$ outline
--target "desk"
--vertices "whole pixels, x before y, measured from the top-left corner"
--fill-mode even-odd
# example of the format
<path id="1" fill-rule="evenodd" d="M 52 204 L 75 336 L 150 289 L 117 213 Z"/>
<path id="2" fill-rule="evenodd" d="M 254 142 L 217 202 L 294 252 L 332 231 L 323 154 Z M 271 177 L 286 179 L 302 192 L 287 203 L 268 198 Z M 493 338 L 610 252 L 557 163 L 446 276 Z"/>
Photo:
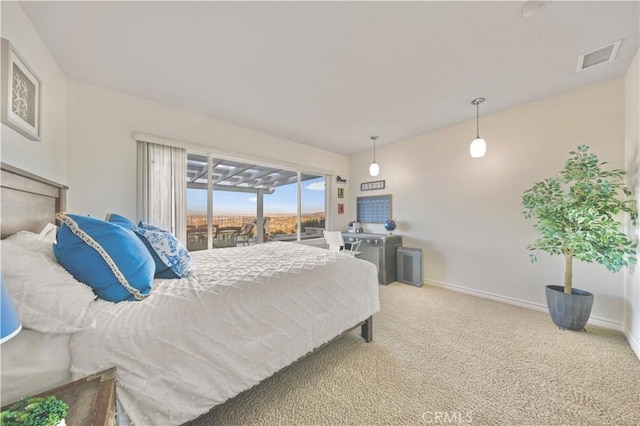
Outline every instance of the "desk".
<path id="1" fill-rule="evenodd" d="M 360 241 L 361 243 L 358 249 L 361 253 L 358 258 L 368 261 L 376 265 L 378 272 L 378 280 L 380 284 L 388 284 L 397 280 L 396 261 L 396 249 L 402 246 L 402 237 L 399 235 L 373 234 L 367 233 L 348 233 L 343 233 L 343 237 L 347 245 L 353 242 Z"/>

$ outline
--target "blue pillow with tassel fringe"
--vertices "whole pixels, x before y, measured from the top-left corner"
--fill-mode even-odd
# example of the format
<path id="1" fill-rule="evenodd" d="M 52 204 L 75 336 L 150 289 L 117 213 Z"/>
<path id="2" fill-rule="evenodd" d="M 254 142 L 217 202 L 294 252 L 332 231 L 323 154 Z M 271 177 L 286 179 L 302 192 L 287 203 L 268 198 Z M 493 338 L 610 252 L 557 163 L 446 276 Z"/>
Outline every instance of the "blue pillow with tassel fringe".
<path id="1" fill-rule="evenodd" d="M 53 244 L 53 251 L 59 263 L 78 280 L 90 286 L 96 295 L 102 299 L 113 302 L 142 300 L 149 296 L 152 289 L 155 267 L 153 259 L 143 243 L 132 230 L 118 225 L 90 217 L 58 212 L 56 216 L 61 222 L 57 237 L 57 243 Z"/>

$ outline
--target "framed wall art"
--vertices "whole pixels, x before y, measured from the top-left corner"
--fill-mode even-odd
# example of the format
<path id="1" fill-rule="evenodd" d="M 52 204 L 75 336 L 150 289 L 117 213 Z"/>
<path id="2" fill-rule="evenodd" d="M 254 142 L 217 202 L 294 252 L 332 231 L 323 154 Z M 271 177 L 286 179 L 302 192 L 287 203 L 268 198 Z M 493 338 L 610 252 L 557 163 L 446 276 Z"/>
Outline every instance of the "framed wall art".
<path id="1" fill-rule="evenodd" d="M 1 82 L 2 86 L 1 95 L 1 104 L 0 120 L 5 124 L 31 140 L 40 141 L 40 113 L 41 81 L 37 75 L 19 54 L 13 45 L 7 39 L 1 38 Z"/>
<path id="2" fill-rule="evenodd" d="M 369 196 L 357 197 L 357 222 L 364 223 L 383 223 L 392 217 L 391 210 L 392 200 L 392 196 L 390 195 Z"/>
<path id="3" fill-rule="evenodd" d="M 385 182 L 384 180 L 381 180 L 377 181 L 365 182 L 361 183 L 361 191 L 371 190 L 384 189 L 385 187 Z"/>
<path id="4" fill-rule="evenodd" d="M 338 192 L 337 194 L 338 198 L 344 198 L 344 188 L 337 188 Z"/>

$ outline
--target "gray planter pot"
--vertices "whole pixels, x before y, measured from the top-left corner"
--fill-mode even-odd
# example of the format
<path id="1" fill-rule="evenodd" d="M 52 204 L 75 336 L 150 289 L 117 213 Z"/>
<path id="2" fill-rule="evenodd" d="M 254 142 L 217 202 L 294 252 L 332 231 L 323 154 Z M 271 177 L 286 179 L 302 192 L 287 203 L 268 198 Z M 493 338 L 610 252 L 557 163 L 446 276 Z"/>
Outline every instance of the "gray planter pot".
<path id="1" fill-rule="evenodd" d="M 578 330 L 582 331 L 589 318 L 592 307 L 594 297 L 592 293 L 577 289 L 572 289 L 572 294 L 565 294 L 563 286 L 549 285 L 546 288 L 546 298 L 549 312 L 554 323 L 563 329 Z"/>

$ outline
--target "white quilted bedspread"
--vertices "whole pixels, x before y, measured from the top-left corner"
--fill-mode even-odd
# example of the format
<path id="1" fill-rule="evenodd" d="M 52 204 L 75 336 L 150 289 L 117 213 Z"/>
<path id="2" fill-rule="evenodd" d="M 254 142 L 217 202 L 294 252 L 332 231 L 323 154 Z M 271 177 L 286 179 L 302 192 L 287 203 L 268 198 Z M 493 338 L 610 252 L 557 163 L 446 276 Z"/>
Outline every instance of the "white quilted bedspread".
<path id="1" fill-rule="evenodd" d="M 96 318 L 97 328 L 74 334 L 71 339 L 72 371 L 76 378 L 113 366 L 117 367 L 117 395 L 135 425 L 176 425 L 192 419 L 256 384 L 379 310 L 377 275 L 374 264 L 342 254 L 318 248 L 291 243 L 269 243 L 240 248 L 220 249 L 192 253 L 194 272 L 187 278 L 176 280 L 156 280 L 151 296 L 144 301 L 113 303 L 98 300 L 89 312 Z"/>

